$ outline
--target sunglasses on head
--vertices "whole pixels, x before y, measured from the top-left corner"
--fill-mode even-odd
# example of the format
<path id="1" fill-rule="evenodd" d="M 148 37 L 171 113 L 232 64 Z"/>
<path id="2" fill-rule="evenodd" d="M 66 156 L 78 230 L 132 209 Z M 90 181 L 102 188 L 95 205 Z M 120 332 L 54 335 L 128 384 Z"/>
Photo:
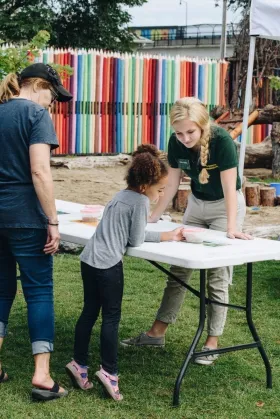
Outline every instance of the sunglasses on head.
<path id="1" fill-rule="evenodd" d="M 51 93 L 52 98 L 51 100 L 51 104 L 55 102 L 57 100 L 58 96 L 58 95 L 53 89 L 49 89 Z"/>

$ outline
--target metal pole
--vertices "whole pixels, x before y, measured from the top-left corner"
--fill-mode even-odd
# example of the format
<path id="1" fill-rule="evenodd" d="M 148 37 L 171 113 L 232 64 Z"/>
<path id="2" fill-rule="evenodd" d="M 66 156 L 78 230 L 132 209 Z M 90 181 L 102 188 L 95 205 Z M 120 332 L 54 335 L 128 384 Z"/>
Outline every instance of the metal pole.
<path id="1" fill-rule="evenodd" d="M 239 161 L 239 175 L 242 183 L 243 176 L 244 164 L 245 159 L 246 143 L 248 126 L 249 114 L 249 110 L 252 93 L 252 83 L 254 63 L 255 50 L 256 40 L 256 36 L 251 36 L 250 43 L 249 57 L 247 74 L 247 78 L 245 98 L 243 118 L 242 132 L 240 152 Z"/>
<path id="2" fill-rule="evenodd" d="M 180 0 L 180 5 L 182 5 L 182 3 L 185 3 L 186 7 L 185 16 L 185 27 L 186 25 L 185 33 L 186 39 L 187 37 L 187 33 L 188 17 L 188 4 L 186 0 Z"/>
<path id="3" fill-rule="evenodd" d="M 220 57 L 222 61 L 225 58 L 226 54 L 226 37 L 227 19 L 227 0 L 223 0 L 223 11 L 222 30 L 221 40 L 220 51 Z"/>
<path id="4" fill-rule="evenodd" d="M 190 347 L 187 353 L 185 360 L 179 373 L 175 385 L 173 395 L 173 406 L 178 408 L 179 404 L 180 389 L 181 384 L 189 365 L 195 351 L 197 345 L 203 332 L 205 322 L 206 314 L 206 309 L 205 292 L 206 274 L 206 270 L 200 269 L 200 304 L 199 325 L 197 331 Z"/>
<path id="5" fill-rule="evenodd" d="M 254 324 L 252 318 L 252 263 L 247 263 L 247 274 L 246 297 L 246 313 L 247 323 L 254 339 L 258 346 L 257 346 L 262 358 L 265 365 L 266 371 L 266 376 L 267 388 L 272 389 L 272 374 L 270 362 L 264 349 L 261 341 L 258 335 Z"/>
<path id="6" fill-rule="evenodd" d="M 186 0 L 185 5 L 186 3 L 186 17 L 185 15 L 186 21 L 186 37 L 187 39 L 187 35 L 188 27 L 187 29 L 188 21 L 188 4 Z"/>

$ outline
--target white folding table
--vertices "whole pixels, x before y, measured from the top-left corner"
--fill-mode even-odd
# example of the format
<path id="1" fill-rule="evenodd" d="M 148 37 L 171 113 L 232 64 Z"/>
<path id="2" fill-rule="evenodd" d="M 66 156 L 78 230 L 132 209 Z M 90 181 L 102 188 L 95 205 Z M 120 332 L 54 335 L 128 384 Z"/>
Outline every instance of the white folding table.
<path id="1" fill-rule="evenodd" d="M 199 325 L 176 381 L 173 396 L 173 405 L 177 406 L 179 402 L 180 387 L 190 362 L 204 353 L 195 351 L 203 331 L 205 322 L 207 304 L 215 304 L 239 310 L 245 311 L 248 327 L 255 342 L 207 351 L 208 355 L 254 348 L 258 348 L 266 369 L 266 383 L 268 388 L 272 388 L 272 377 L 270 363 L 254 325 L 252 318 L 252 262 L 275 260 L 280 260 L 280 242 L 262 239 L 256 239 L 248 241 L 227 239 L 225 233 L 208 230 L 205 234 L 205 244 L 191 244 L 184 242 L 167 242 L 155 243 L 145 242 L 140 247 L 127 249 L 127 255 L 147 260 L 154 266 L 166 274 L 171 276 L 200 299 Z M 219 303 L 207 298 L 205 293 L 206 281 L 206 269 L 244 264 L 247 264 L 246 306 Z M 57 201 L 57 211 L 68 213 L 59 215 L 61 239 L 84 246 L 93 234 L 96 228 L 83 224 L 73 222 L 81 217 L 79 211 L 84 206 L 63 201 Z M 200 270 L 200 289 L 199 292 L 183 282 L 159 264 L 165 263 L 182 267 Z M 163 221 L 153 224 L 147 224 L 147 230 L 154 231 L 167 231 L 177 228 L 179 224 Z"/>

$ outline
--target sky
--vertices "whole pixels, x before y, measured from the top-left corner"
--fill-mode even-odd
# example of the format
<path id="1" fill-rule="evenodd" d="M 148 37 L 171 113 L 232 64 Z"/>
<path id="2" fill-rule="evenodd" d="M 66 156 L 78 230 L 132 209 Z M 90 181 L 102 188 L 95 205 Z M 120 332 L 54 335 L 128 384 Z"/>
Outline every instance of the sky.
<path id="1" fill-rule="evenodd" d="M 173 26 L 184 26 L 186 23 L 186 2 L 187 4 L 187 24 L 189 25 L 205 23 L 222 23 L 222 0 L 219 0 L 220 7 L 215 7 L 216 0 L 182 0 L 182 5 L 180 5 L 180 0 L 148 0 L 147 3 L 140 7 L 134 7 L 129 9 L 132 19 L 130 26 L 160 26 L 164 25 Z M 227 15 L 227 19 L 228 23 L 234 22 L 237 23 L 241 13 L 234 13 L 230 10 Z"/>

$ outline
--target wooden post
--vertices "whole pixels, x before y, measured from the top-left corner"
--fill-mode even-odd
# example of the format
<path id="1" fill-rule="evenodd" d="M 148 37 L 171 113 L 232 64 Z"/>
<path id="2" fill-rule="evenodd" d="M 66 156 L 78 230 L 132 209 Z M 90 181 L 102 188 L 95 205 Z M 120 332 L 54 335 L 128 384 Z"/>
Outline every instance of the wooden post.
<path id="1" fill-rule="evenodd" d="M 274 122 L 272 128 L 271 134 L 272 146 L 272 152 L 273 156 L 272 165 L 272 173 L 273 177 L 279 177 L 280 173 L 280 123 L 278 122 Z"/>
<path id="2" fill-rule="evenodd" d="M 260 190 L 261 205 L 264 206 L 274 206 L 275 204 L 275 188 L 271 187 L 262 187 Z"/>
<path id="3" fill-rule="evenodd" d="M 234 139 L 235 139 L 240 135 L 241 135 L 243 127 L 243 124 L 239 124 L 238 126 L 233 129 L 230 133 L 230 136 Z M 250 127 L 254 121 L 258 118 L 259 114 L 259 112 L 257 109 L 250 114 L 248 121 L 248 127 Z"/>
<path id="4" fill-rule="evenodd" d="M 225 112 L 219 117 L 214 121 L 216 122 L 214 123 L 219 124 L 219 122 L 223 120 L 229 116 L 231 114 L 229 113 L 231 112 L 227 111 Z"/>
<path id="5" fill-rule="evenodd" d="M 260 186 L 257 184 L 247 184 L 245 188 L 246 205 L 250 207 L 253 206 L 259 206 L 260 204 Z"/>
<path id="6" fill-rule="evenodd" d="M 190 185 L 184 184 L 180 184 L 177 193 L 173 199 L 173 209 L 174 209 L 179 212 L 184 212 L 187 206 L 188 198 L 188 197 L 191 192 L 191 190 Z"/>

